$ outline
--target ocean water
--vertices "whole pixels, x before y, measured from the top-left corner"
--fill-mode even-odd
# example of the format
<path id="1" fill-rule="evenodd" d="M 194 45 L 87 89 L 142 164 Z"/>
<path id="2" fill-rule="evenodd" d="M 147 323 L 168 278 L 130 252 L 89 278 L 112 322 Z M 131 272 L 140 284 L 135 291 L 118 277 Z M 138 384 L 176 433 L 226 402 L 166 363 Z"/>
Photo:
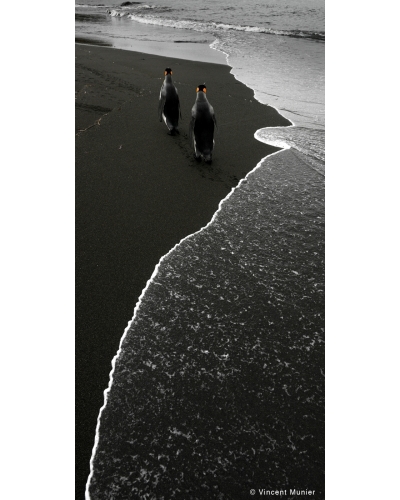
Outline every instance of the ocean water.
<path id="1" fill-rule="evenodd" d="M 250 488 L 294 488 L 318 490 L 318 499 L 323 499 L 324 413 L 324 82 L 324 2 L 319 0 L 225 1 L 167 1 L 111 3 L 91 0 L 76 5 L 76 36 L 131 50 L 136 42 L 157 43 L 204 44 L 224 55 L 236 78 L 254 90 L 256 99 L 277 109 L 294 124 L 289 127 L 264 128 L 254 132 L 258 139 L 285 149 L 262 160 L 224 201 L 207 227 L 179 243 L 161 261 L 136 307 L 134 317 L 122 338 L 118 355 L 113 361 L 112 390 L 107 393 L 108 400 L 101 414 L 102 440 L 97 433 L 86 497 L 93 499 L 154 498 L 249 498 Z"/>

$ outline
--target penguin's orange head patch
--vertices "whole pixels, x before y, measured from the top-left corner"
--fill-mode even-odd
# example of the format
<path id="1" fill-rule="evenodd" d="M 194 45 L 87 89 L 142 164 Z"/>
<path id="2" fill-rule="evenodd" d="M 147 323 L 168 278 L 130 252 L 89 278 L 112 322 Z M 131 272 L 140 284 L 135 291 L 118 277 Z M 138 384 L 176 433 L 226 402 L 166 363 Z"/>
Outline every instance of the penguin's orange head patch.
<path id="1" fill-rule="evenodd" d="M 169 74 L 173 75 L 172 74 L 172 69 L 170 68 L 166 68 L 164 72 L 164 74 L 165 76 Z"/>
<path id="2" fill-rule="evenodd" d="M 199 85 L 196 90 L 196 92 L 202 92 L 206 93 L 207 89 L 206 90 L 206 85 L 204 84 L 200 85 Z"/>

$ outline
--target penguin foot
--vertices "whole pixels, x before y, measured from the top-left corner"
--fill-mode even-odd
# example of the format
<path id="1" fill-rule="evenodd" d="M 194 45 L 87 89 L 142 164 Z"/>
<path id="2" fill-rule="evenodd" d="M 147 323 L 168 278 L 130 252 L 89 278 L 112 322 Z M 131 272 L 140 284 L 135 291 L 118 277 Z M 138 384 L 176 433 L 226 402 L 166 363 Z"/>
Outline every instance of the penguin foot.
<path id="1" fill-rule="evenodd" d="M 175 134 L 176 136 L 176 131 L 173 129 L 168 131 L 168 135 L 174 136 Z"/>
<path id="2" fill-rule="evenodd" d="M 202 161 L 201 160 L 201 156 L 199 155 L 198 157 L 195 153 L 194 155 L 194 159 L 198 162 Z"/>

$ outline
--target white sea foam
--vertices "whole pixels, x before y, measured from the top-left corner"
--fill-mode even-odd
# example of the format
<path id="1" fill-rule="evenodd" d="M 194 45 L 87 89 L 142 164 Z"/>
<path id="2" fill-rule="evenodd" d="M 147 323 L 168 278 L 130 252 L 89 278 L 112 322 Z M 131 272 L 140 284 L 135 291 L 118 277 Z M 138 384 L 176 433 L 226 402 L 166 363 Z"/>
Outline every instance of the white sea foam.
<path id="1" fill-rule="evenodd" d="M 264 129 L 260 129 L 256 132 L 255 136 L 260 142 L 264 142 L 270 145 L 281 148 L 286 149 L 290 148 L 291 147 L 286 141 L 281 138 L 274 136 L 273 132 L 269 134 L 268 135 L 267 137 L 263 136 L 262 133 Z"/>
<path id="2" fill-rule="evenodd" d="M 205 32 L 210 31 L 208 23 L 194 22 L 196 21 L 178 20 L 170 19 L 147 15 L 143 16 L 139 14 L 132 13 L 127 17 L 131 20 L 142 24 L 167 27 L 169 28 L 193 30 L 199 32 Z"/>
<path id="3" fill-rule="evenodd" d="M 108 10 L 107 13 L 112 17 L 124 17 L 129 15 L 130 14 L 126 11 L 120 11 L 113 9 L 112 10 Z"/>

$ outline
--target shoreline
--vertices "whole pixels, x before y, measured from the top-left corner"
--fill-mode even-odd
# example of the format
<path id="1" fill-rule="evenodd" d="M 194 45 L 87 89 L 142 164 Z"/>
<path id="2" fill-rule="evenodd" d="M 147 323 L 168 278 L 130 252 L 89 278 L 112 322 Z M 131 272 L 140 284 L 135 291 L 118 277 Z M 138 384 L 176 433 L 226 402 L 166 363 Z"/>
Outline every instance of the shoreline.
<path id="1" fill-rule="evenodd" d="M 120 46 L 114 45 L 104 39 L 97 39 L 88 37 L 76 36 L 74 44 L 106 47 L 118 50 L 122 50 L 130 52 L 137 52 L 145 54 L 158 55 L 164 57 L 172 57 L 178 59 L 214 64 L 229 65 L 227 61 L 227 55 L 223 52 L 213 48 L 212 46 L 215 42 L 215 40 L 209 43 L 205 41 L 180 41 L 170 42 L 142 41 L 134 39 L 129 39 L 125 44 L 121 43 Z"/>
<path id="2" fill-rule="evenodd" d="M 259 168 L 260 168 L 265 160 L 290 148 L 283 148 L 272 153 L 261 159 L 253 169 L 247 173 L 245 177 L 240 180 L 237 186 L 233 187 L 226 197 L 221 200 L 216 211 L 209 222 L 203 227 L 197 231 L 184 237 L 172 248 L 164 255 L 160 259 L 146 285 L 138 299 L 134 309 L 132 318 L 128 323 L 121 337 L 118 350 L 111 362 L 112 368 L 109 374 L 109 382 L 107 387 L 104 391 L 104 402 L 99 411 L 96 428 L 94 444 L 90 461 L 90 472 L 87 481 L 85 495 L 86 500 L 90 500 L 89 488 L 91 479 L 93 474 L 93 463 L 98 445 L 100 425 L 102 414 L 107 404 L 108 396 L 113 384 L 113 379 L 116 363 L 122 351 L 122 346 L 126 336 L 130 330 L 136 318 L 146 292 L 158 274 L 159 269 L 165 259 L 183 243 L 187 240 L 195 236 L 208 228 L 214 221 L 218 214 L 221 210 L 223 205 L 241 185 L 242 183 L 247 182 L 248 177 Z M 255 138 L 257 133 L 256 131 Z"/>
<path id="3" fill-rule="evenodd" d="M 267 126 L 282 126 L 290 123 L 273 108 L 255 101 L 254 92 L 230 74 L 231 66 L 209 63 L 198 63 L 178 58 L 164 57 L 121 49 L 107 52 L 107 47 L 76 44 L 77 64 L 77 114 L 78 130 L 76 142 L 77 156 L 77 316 L 77 441 L 82 447 L 77 456 L 77 492 L 83 492 L 89 473 L 89 465 L 99 410 L 104 403 L 103 393 L 110 380 L 110 364 L 114 357 L 127 321 L 161 258 L 181 241 L 209 224 L 219 204 L 239 182 L 267 156 L 281 149 L 263 144 L 253 136 L 256 131 Z M 194 163 L 184 130 L 188 124 L 189 110 L 195 99 L 194 88 L 206 72 L 210 101 L 215 109 L 221 131 L 216 135 L 215 160 L 211 168 Z M 179 138 L 168 137 L 164 124 L 158 123 L 155 112 L 164 69 L 168 64 L 173 68 L 175 81 L 181 97 L 184 120 Z M 117 171 L 109 170 L 111 164 Z M 140 116 L 140 124 L 134 117 Z"/>

